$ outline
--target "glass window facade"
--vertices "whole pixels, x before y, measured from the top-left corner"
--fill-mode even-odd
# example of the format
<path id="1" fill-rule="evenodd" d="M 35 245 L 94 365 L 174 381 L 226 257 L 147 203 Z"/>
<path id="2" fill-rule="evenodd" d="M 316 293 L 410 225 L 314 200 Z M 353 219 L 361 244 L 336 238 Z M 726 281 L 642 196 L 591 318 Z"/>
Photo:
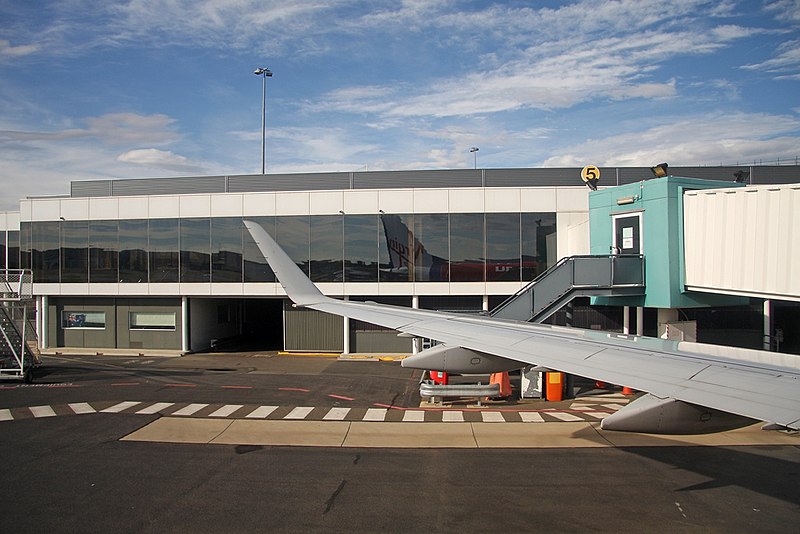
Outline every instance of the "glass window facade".
<path id="1" fill-rule="evenodd" d="M 121 220 L 118 225 L 119 281 L 126 283 L 139 283 L 148 281 L 149 265 L 149 244 L 148 234 L 149 224 L 147 220 Z"/>
<path id="2" fill-rule="evenodd" d="M 556 261 L 555 213 L 453 213 L 449 214 L 401 214 L 247 217 L 265 228 L 305 273 L 315 282 L 408 282 L 443 281 L 448 282 L 524 281 L 532 279 Z M 209 218 L 39 222 L 22 224 L 19 232 L 7 232 L 8 268 L 33 268 L 34 282 L 95 283 L 182 282 L 275 282 L 275 277 L 239 217 Z"/>
<path id="3" fill-rule="evenodd" d="M 112 220 L 108 221 L 90 221 L 88 226 L 89 240 L 89 281 L 97 283 L 114 283 L 120 280 L 118 275 L 119 267 L 119 244 L 118 240 L 119 230 L 119 221 Z"/>
<path id="4" fill-rule="evenodd" d="M 197 219 L 181 219 L 179 224 L 180 232 L 180 256 L 179 260 L 180 270 L 180 282 L 211 282 L 211 251 L 210 218 L 199 218 Z"/>
<path id="5" fill-rule="evenodd" d="M 61 223 L 61 282 L 68 283 L 88 283 L 89 271 L 89 261 L 88 234 L 89 228 L 88 221 L 70 221 Z"/>

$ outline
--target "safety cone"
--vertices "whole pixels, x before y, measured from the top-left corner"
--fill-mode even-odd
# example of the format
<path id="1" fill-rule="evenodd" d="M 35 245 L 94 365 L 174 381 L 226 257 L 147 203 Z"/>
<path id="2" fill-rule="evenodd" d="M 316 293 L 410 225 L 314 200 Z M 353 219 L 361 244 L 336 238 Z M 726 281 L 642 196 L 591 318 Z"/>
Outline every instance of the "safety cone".
<path id="1" fill-rule="evenodd" d="M 635 394 L 635 390 L 634 390 L 631 388 L 627 387 L 623 387 L 622 390 L 622 394 L 628 396 L 630 396 Z"/>

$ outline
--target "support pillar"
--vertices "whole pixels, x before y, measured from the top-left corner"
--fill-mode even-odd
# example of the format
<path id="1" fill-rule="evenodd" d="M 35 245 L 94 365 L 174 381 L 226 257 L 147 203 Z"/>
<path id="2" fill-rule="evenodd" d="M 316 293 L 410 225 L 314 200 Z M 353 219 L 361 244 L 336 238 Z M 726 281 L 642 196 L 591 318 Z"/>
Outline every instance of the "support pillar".
<path id="1" fill-rule="evenodd" d="M 772 351 L 772 305 L 771 300 L 767 299 L 763 301 L 763 350 Z"/>
<path id="2" fill-rule="evenodd" d="M 415 337 L 416 338 L 412 338 L 412 354 L 417 354 L 420 350 L 420 339 Z M 412 309 L 419 309 L 419 295 L 412 295 Z"/>
<path id="3" fill-rule="evenodd" d="M 190 350 L 189 316 L 189 304 L 188 297 L 183 296 L 181 300 L 181 327 L 182 331 L 181 340 L 181 351 L 187 354 Z"/>
<path id="4" fill-rule="evenodd" d="M 350 354 L 350 321 L 348 317 L 343 317 L 343 354 L 345 355 Z M 349 296 L 345 296 L 344 299 L 345 301 L 349 301 Z"/>
<path id="5" fill-rule="evenodd" d="M 636 326 L 637 336 L 643 336 L 644 307 L 636 307 Z"/>
<path id="6" fill-rule="evenodd" d="M 37 333 L 39 341 L 39 346 L 40 350 L 48 349 L 48 319 L 47 315 L 48 307 L 48 297 L 45 295 L 41 295 L 37 300 Z"/>
<path id="7" fill-rule="evenodd" d="M 623 334 L 628 335 L 630 334 L 630 306 L 623 306 Z"/>

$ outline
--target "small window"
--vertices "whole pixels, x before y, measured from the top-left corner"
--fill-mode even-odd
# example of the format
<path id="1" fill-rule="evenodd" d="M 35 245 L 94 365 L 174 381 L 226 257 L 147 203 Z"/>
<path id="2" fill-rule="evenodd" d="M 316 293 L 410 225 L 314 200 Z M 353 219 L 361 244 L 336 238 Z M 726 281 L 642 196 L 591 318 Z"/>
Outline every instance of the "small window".
<path id="1" fill-rule="evenodd" d="M 129 324 L 131 330 L 176 330 L 176 314 L 173 312 L 129 312 Z"/>
<path id="2" fill-rule="evenodd" d="M 106 323 L 105 312 L 91 312 L 83 311 L 79 312 L 71 311 L 62 311 L 62 329 L 84 328 L 89 329 L 105 329 Z"/>

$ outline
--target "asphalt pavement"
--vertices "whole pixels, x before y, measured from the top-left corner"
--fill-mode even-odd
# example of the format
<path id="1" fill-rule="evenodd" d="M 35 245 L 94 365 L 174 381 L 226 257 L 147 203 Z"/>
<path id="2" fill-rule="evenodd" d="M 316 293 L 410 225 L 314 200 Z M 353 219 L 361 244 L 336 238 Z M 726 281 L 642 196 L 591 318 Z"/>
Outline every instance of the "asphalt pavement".
<path id="1" fill-rule="evenodd" d="M 255 354 L 195 355 L 185 357 L 63 354 L 45 358 L 45 367 L 32 385 L 0 383 L 0 452 L 6 466 L 0 512 L 5 530 L 17 532 L 361 532 L 620 531 L 643 532 L 787 532 L 800 517 L 800 444 L 796 435 L 750 429 L 701 437 L 673 437 L 603 432 L 598 427 L 602 417 L 628 402 L 617 391 L 555 403 L 537 401 L 429 406 L 418 395 L 419 374 L 390 361 L 342 361 L 327 357 L 291 357 Z"/>

